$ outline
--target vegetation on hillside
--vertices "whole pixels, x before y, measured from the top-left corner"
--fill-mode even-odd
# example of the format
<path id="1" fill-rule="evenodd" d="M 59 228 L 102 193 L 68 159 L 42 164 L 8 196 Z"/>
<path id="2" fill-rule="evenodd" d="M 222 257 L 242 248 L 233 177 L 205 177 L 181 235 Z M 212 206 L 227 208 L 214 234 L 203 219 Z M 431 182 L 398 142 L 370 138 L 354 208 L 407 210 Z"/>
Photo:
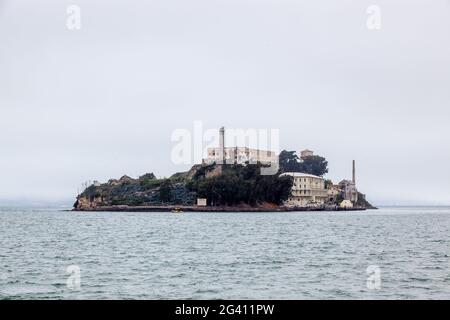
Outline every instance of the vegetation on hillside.
<path id="1" fill-rule="evenodd" d="M 239 165 L 222 166 L 222 173 L 211 177 L 207 177 L 207 172 L 213 168 L 209 166 L 202 167 L 187 185 L 188 189 L 194 191 L 198 197 L 206 198 L 209 205 L 217 206 L 220 205 L 230 205 L 247 204 L 252 206 L 263 203 L 270 203 L 279 205 L 288 198 L 291 192 L 292 184 L 292 178 L 287 176 L 271 175 L 260 175 L 261 164 L 250 164 L 245 166 Z"/>
<path id="2" fill-rule="evenodd" d="M 260 204 L 267 203 L 279 205 L 289 197 L 292 185 L 292 177 L 274 175 L 266 176 L 260 174 L 261 164 L 237 165 L 220 166 L 213 164 L 211 165 L 195 166 L 195 170 L 190 170 L 189 173 L 179 173 L 167 179 L 158 179 L 152 174 L 146 174 L 136 179 L 125 176 L 118 180 L 111 180 L 107 183 L 99 186 L 90 186 L 79 196 L 102 206 L 121 205 L 135 206 L 168 204 L 177 205 L 194 205 L 197 198 L 206 198 L 209 205 L 217 206 L 224 205 L 236 205 L 243 204 L 253 206 Z"/>
<path id="3" fill-rule="evenodd" d="M 315 155 L 307 157 L 300 159 L 294 151 L 289 151 L 283 150 L 279 156 L 279 163 L 281 172 L 299 172 L 311 174 L 318 176 L 322 176 L 328 173 L 328 164 L 327 160 L 323 157 Z"/>
<path id="4" fill-rule="evenodd" d="M 111 180 L 107 183 L 98 186 L 92 185 L 85 190 L 78 198 L 75 207 L 77 207 L 80 198 L 83 198 L 90 202 L 98 202 L 98 204 L 103 206 L 120 205 L 136 206 L 170 204 L 191 205 L 195 203 L 195 194 L 187 189 L 185 183 L 177 181 L 179 179 L 157 179 L 153 173 L 149 173 L 135 179 L 125 176 L 118 180 Z"/>

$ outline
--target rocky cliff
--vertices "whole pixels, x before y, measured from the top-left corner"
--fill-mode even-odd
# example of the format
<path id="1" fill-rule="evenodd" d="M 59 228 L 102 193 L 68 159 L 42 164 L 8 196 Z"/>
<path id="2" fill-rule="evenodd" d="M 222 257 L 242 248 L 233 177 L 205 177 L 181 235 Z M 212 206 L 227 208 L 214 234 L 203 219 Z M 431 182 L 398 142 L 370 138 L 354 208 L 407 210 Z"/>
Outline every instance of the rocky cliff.
<path id="1" fill-rule="evenodd" d="M 189 171 L 176 173 L 167 179 L 157 179 L 153 173 L 148 173 L 136 179 L 126 176 L 119 179 L 111 179 L 107 183 L 91 185 L 78 196 L 74 206 L 75 210 L 90 210 L 111 207 L 126 206 L 130 207 L 159 206 L 191 206 L 196 204 L 196 197 L 207 198 L 210 205 L 218 206 L 222 205 L 237 206 L 241 205 L 262 206 L 266 204 L 280 204 L 290 193 L 291 181 L 277 176 L 260 176 L 260 165 L 250 165 L 246 166 L 236 165 L 225 166 L 213 164 L 209 165 L 194 165 Z"/>
<path id="2" fill-rule="evenodd" d="M 119 179 L 110 179 L 107 183 L 99 185 L 92 185 L 79 195 L 74 205 L 74 209 L 92 209 L 101 207 L 126 205 L 131 206 L 171 205 L 191 205 L 195 203 L 195 197 L 194 193 L 188 190 L 184 181 L 184 177 L 180 174 L 168 179 L 158 179 L 152 174 L 147 174 L 135 179 L 125 176 Z"/>

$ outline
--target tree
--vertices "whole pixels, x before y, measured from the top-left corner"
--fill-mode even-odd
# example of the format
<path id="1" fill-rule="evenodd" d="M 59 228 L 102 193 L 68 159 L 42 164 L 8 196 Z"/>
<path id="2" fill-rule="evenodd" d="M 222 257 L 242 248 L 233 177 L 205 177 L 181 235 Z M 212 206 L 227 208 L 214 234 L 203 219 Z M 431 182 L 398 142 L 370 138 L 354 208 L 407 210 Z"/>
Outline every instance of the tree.
<path id="1" fill-rule="evenodd" d="M 324 183 L 325 185 L 325 189 L 330 189 L 333 185 L 333 184 L 332 180 L 328 179 L 326 179 Z"/>
<path id="2" fill-rule="evenodd" d="M 314 156 L 309 156 L 304 158 L 301 163 L 302 166 L 304 171 L 303 172 L 311 174 L 318 176 L 322 176 L 328 173 L 328 163 L 324 157 L 313 155 Z"/>
<path id="3" fill-rule="evenodd" d="M 279 156 L 279 161 L 280 171 L 283 172 L 301 172 L 300 160 L 296 154 L 295 151 L 290 151 L 282 150 Z"/>
<path id="4" fill-rule="evenodd" d="M 243 203 L 251 205 L 255 205 L 259 202 L 268 202 L 276 204 L 280 204 L 288 198 L 291 192 L 292 184 L 292 177 L 275 175 L 269 176 L 260 175 L 260 169 L 263 164 L 250 164 L 246 166 L 238 165 L 227 166 L 221 175 L 207 178 L 201 175 L 189 183 L 189 188 L 197 193 L 199 197 L 207 198 L 209 205 L 235 205 Z"/>
<path id="5" fill-rule="evenodd" d="M 139 177 L 139 180 L 152 180 L 157 179 L 155 175 L 152 173 L 147 173 Z"/>
<path id="6" fill-rule="evenodd" d="M 164 179 L 161 183 L 159 190 L 161 202 L 170 202 L 172 197 L 171 192 L 172 194 L 172 184 L 170 180 L 171 179 Z"/>
<path id="7" fill-rule="evenodd" d="M 321 176 L 325 175 L 328 171 L 328 163 L 324 157 L 319 156 L 315 155 L 306 157 L 301 159 L 296 155 L 295 151 L 289 151 L 283 150 L 279 156 L 280 172 L 299 172 Z"/>

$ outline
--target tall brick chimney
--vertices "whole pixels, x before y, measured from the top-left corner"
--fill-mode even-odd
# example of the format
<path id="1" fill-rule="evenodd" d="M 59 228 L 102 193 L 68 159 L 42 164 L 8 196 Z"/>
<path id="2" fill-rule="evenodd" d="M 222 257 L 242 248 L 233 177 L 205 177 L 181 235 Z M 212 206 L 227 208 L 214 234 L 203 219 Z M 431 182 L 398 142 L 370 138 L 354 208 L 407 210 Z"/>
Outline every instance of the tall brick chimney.
<path id="1" fill-rule="evenodd" d="M 225 131 L 224 127 L 221 127 L 219 131 L 220 136 L 219 137 L 219 143 L 220 153 L 222 164 L 225 164 Z"/>
<path id="2" fill-rule="evenodd" d="M 355 174 L 356 176 L 355 160 L 353 160 L 352 163 L 352 180 L 353 184 L 356 184 L 356 178 Z"/>

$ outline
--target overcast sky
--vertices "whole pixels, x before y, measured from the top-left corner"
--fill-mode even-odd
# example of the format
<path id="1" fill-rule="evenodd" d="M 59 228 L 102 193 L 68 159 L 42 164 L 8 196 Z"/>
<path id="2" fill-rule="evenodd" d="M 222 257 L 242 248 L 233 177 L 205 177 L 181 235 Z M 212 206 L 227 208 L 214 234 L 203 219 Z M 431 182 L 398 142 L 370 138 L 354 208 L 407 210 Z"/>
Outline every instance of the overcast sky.
<path id="1" fill-rule="evenodd" d="M 149 171 L 163 177 L 190 167 L 171 162 L 172 132 L 180 128 L 193 130 L 194 121 L 202 121 L 205 128 L 237 128 L 280 129 L 280 148 L 290 150 L 311 149 L 329 160 L 329 177 L 336 182 L 351 175 L 351 159 L 357 160 L 357 185 L 374 204 L 450 204 L 450 0 L 325 1 L 275 0 L 103 0 L 0 0 L 0 204 L 13 200 L 73 201 L 82 182 L 88 180 L 106 181 L 127 174 L 134 178 Z M 81 30 L 67 29 L 67 7 L 73 4 L 81 7 Z M 381 9 L 381 30 L 369 30 L 367 8 L 375 3 Z"/>

